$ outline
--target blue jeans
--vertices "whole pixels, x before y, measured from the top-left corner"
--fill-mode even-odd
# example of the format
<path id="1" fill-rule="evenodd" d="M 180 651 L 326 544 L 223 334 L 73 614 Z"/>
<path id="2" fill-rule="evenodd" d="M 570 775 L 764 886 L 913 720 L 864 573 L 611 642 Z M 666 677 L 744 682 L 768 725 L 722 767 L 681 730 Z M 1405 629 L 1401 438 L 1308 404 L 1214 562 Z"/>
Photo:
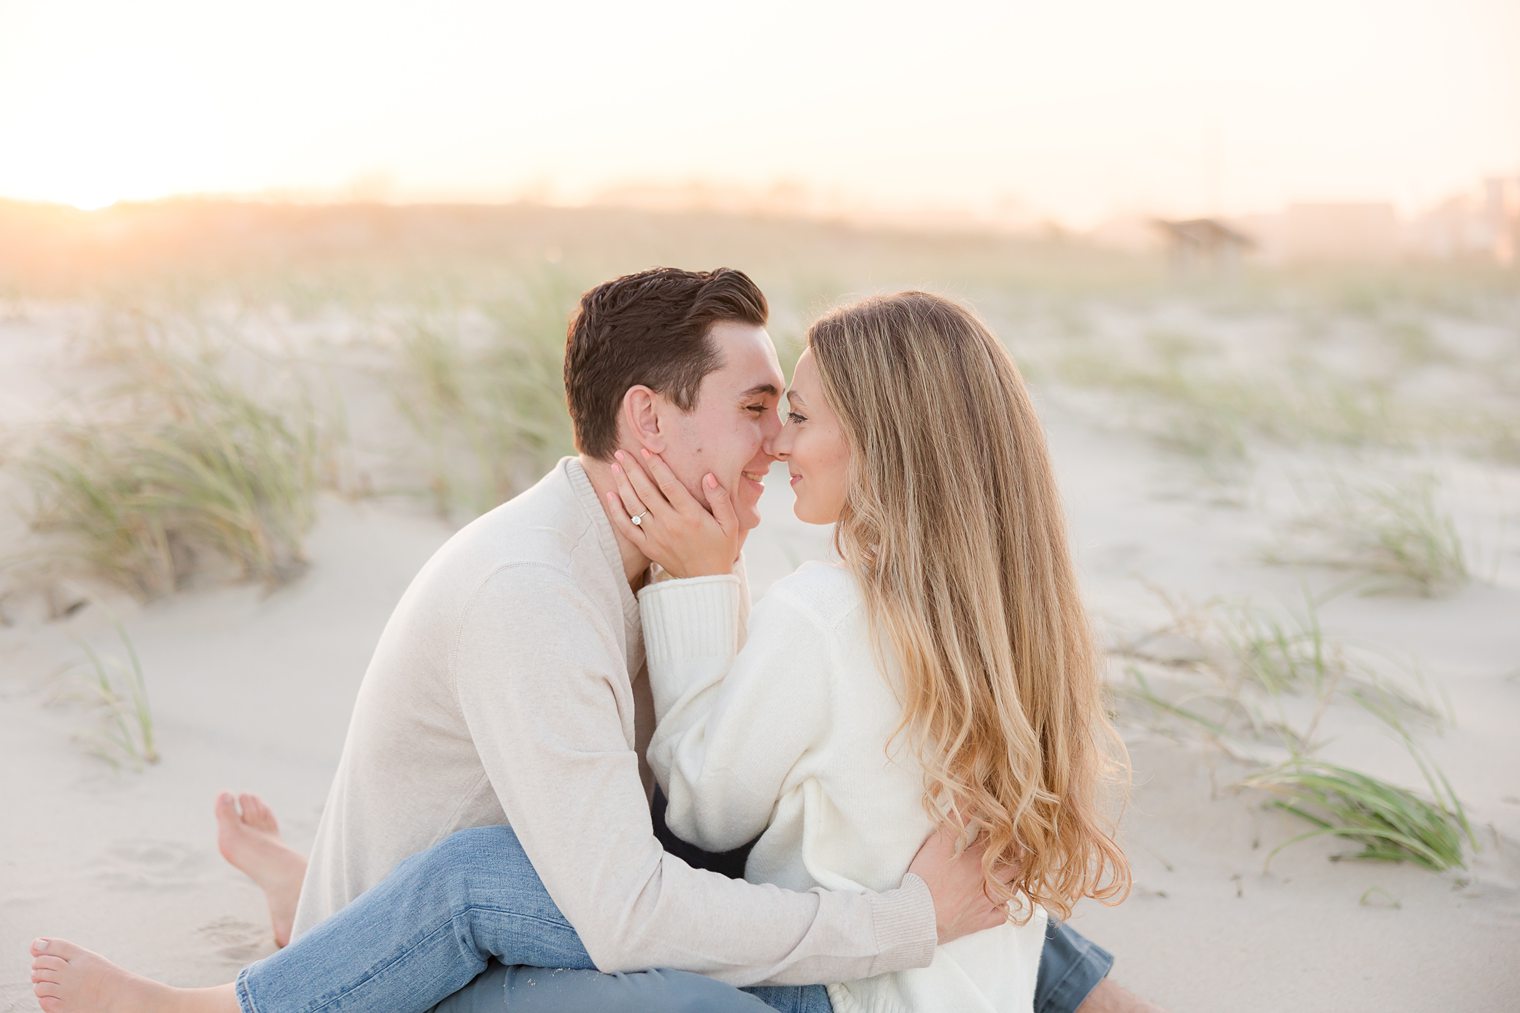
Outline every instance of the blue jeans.
<path id="1" fill-rule="evenodd" d="M 576 933 L 551 900 L 512 831 L 506 827 L 484 827 L 457 832 L 429 850 L 406 859 L 380 884 L 279 952 L 241 971 L 235 989 L 244 1013 L 297 1013 L 301 1011 L 425 1011 L 470 985 L 468 1002 L 495 999 L 498 1011 L 512 995 L 514 1011 L 532 1006 L 528 1001 L 540 996 L 541 1009 L 588 1008 L 562 994 L 559 1003 L 551 1003 L 553 969 L 594 971 L 594 965 Z M 596 999 L 592 1009 L 790 1010 L 796 1013 L 827 1013 L 830 1008 L 823 986 L 739 989 L 691 972 L 661 970 L 628 975 L 574 974 L 557 976 L 580 997 L 602 989 L 625 1005 Z M 505 967 L 472 986 L 493 958 Z"/>
<path id="2" fill-rule="evenodd" d="M 761 987 L 739 990 L 690 972 L 658 970 L 628 974 L 604 974 L 590 970 L 543 969 L 520 966 L 506 966 L 493 962 L 481 976 L 434 1008 L 434 1013 L 517 1013 L 578 1013 L 591 1009 L 601 1013 L 619 1013 L 739 1011 L 798 1013 L 831 1013 L 828 997 L 822 986 L 798 987 Z"/>
<path id="3" fill-rule="evenodd" d="M 1038 968 L 1034 1002 L 1034 1013 L 1074 1013 L 1089 994 L 1108 973 L 1113 963 L 1112 955 L 1061 922 L 1051 919 L 1047 923 L 1045 941 Z"/>
<path id="4" fill-rule="evenodd" d="M 235 987 L 243 1013 L 337 1012 L 347 1010 L 426 1011 L 438 1005 L 439 1013 L 595 1009 L 609 1013 L 644 1010 L 759 1011 L 767 1008 L 795 1013 L 832 1013 L 823 986 L 759 986 L 741 990 L 692 972 L 661 970 L 612 975 L 597 973 L 577 934 L 552 902 L 512 830 L 504 826 L 459 831 L 433 847 L 402 862 L 385 880 L 283 950 L 241 971 Z M 1072 1013 L 1108 970 L 1112 957 L 1068 928 L 1052 922 L 1040 966 L 1035 1005 L 1036 1013 Z"/>

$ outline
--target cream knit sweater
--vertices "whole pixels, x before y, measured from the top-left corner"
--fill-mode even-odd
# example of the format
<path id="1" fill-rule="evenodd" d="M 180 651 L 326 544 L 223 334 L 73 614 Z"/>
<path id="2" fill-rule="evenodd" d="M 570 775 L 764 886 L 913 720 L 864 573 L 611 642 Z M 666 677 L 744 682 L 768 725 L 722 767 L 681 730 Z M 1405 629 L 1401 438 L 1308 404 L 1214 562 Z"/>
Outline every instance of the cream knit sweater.
<path id="1" fill-rule="evenodd" d="M 647 756 L 669 798 L 667 821 L 676 834 L 709 850 L 729 849 L 760 835 L 748 863 L 745 878 L 793 889 L 879 890 L 896 884 L 932 826 L 921 804 L 923 772 L 899 738 L 889 758 L 886 743 L 901 719 L 897 669 L 883 672 L 872 649 L 863 600 L 853 577 L 841 567 L 814 562 L 776 583 L 753 609 L 743 636 L 738 578 L 726 575 L 653 584 L 639 594 L 658 723 Z M 829 986 L 836 1013 L 859 1011 L 1030 1011 L 1047 918 L 1039 908 L 1027 925 L 998 927 L 939 947 L 931 966 Z"/>
<path id="2" fill-rule="evenodd" d="M 450 539 L 416 576 L 388 622 L 360 688 L 337 773 L 321 819 L 296 918 L 297 937 L 383 879 L 402 860 L 467 827 L 511 824 L 549 894 L 576 929 L 597 967 L 607 971 L 671 967 L 701 972 L 735 984 L 823 982 L 928 964 L 933 954 L 936 927 L 932 901 L 922 879 L 900 875 L 878 893 L 794 892 L 693 869 L 663 850 L 654 835 L 639 761 L 653 724 L 638 613 L 610 525 L 579 460 L 567 458 L 533 488 L 473 522 Z"/>

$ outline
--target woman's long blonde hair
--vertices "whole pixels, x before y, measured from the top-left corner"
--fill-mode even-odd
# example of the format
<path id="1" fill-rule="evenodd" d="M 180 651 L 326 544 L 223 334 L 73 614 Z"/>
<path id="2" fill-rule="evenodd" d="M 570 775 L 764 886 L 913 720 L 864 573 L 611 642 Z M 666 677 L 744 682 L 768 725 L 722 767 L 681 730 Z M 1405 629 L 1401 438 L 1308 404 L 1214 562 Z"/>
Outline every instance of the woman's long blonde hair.
<path id="1" fill-rule="evenodd" d="M 835 535 L 837 550 L 861 583 L 880 650 L 891 652 L 903 674 L 904 722 L 926 773 L 925 806 L 936 822 L 966 828 L 987 844 L 984 866 L 993 896 L 1010 901 L 1021 893 L 1063 919 L 1082 896 L 1117 903 L 1131 887 L 1128 863 L 1105 826 L 1103 788 L 1127 768 L 1123 746 L 1104 712 L 1099 654 L 1093 639 L 1068 550 L 1064 517 L 1041 426 L 1022 378 L 1009 353 L 970 311 L 932 294 L 908 292 L 867 300 L 836 310 L 815 323 L 807 334 L 827 398 L 840 418 L 852 451 L 846 501 Z M 995 872 L 1014 862 L 1021 872 L 1006 889 Z"/>

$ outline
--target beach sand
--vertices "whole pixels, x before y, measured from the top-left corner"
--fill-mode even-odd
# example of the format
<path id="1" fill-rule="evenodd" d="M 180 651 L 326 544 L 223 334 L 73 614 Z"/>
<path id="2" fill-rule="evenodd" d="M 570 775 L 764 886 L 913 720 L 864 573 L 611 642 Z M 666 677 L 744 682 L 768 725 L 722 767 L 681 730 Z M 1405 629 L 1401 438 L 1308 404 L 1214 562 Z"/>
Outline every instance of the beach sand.
<path id="1" fill-rule="evenodd" d="M 216 852 L 211 801 L 218 790 L 257 791 L 272 805 L 294 847 L 308 848 L 335 768 L 354 696 L 381 628 L 412 576 L 452 530 L 422 503 L 394 498 L 348 499 L 324 492 L 306 547 L 310 567 L 279 589 L 210 582 L 149 603 L 75 583 L 80 609 L 55 619 L 72 599 L 9 586 L 0 609 L 0 1009 L 32 1009 L 26 944 L 39 933 L 67 937 L 143 974 L 190 986 L 220 982 L 273 949 L 260 893 Z M 1451 726 L 1420 738 L 1466 805 L 1481 847 L 1467 872 L 1434 873 L 1408 866 L 1330 860 L 1349 845 L 1320 838 L 1266 857 L 1304 825 L 1235 785 L 1249 768 L 1208 739 L 1131 704 L 1119 706 L 1119 724 L 1131 751 L 1135 781 L 1120 833 L 1135 870 L 1134 894 L 1118 908 L 1084 902 L 1073 924 L 1117 955 L 1116 978 L 1169 1010 L 1506 1010 L 1520 1005 L 1520 572 L 1520 470 L 1495 464 L 1458 477 L 1454 516 L 1481 548 L 1480 579 L 1444 597 L 1338 595 L 1319 611 L 1327 632 L 1414 659 L 1450 702 Z M 1122 653 L 1170 620 L 1156 587 L 1180 601 L 1240 596 L 1292 606 L 1302 572 L 1262 561 L 1262 543 L 1283 528 L 1290 498 L 1269 465 L 1244 489 L 1225 496 L 1143 434 L 1095 421 L 1079 399 L 1037 388 L 1086 592 L 1105 644 L 1117 650 L 1110 677 L 1124 682 Z M 79 700 L 81 641 L 119 654 L 113 621 L 127 629 L 145 673 L 162 760 L 141 770 L 111 768 L 82 743 L 96 718 Z M 73 381 L 59 314 L 45 308 L 0 323 L 0 421 L 12 428 L 44 416 Z M 774 471 L 763 504 L 765 521 L 746 549 L 755 593 L 799 563 L 828 553 L 828 533 L 793 519 L 784 471 Z M 1401 745 L 1362 714 L 1329 714 L 1326 755 L 1417 787 L 1420 782 Z M 16 511 L 0 513 L 0 556 L 23 551 L 33 539 Z M 27 502 L 13 474 L 3 476 L 10 502 Z"/>

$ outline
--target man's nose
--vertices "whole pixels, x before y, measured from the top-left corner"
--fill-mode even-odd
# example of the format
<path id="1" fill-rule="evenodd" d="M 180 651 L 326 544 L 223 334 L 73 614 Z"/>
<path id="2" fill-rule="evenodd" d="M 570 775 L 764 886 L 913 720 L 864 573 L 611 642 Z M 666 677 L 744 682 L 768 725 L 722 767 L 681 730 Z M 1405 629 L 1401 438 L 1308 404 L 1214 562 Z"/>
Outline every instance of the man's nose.
<path id="1" fill-rule="evenodd" d="M 767 436 L 762 443 L 762 448 L 765 453 L 774 460 L 784 461 L 788 458 L 789 445 L 786 430 L 778 428 L 776 432 Z"/>
<path id="2" fill-rule="evenodd" d="M 769 457 L 774 458 L 778 456 L 776 447 L 783 428 L 778 414 L 770 413 L 766 419 L 763 430 L 761 449 Z"/>

